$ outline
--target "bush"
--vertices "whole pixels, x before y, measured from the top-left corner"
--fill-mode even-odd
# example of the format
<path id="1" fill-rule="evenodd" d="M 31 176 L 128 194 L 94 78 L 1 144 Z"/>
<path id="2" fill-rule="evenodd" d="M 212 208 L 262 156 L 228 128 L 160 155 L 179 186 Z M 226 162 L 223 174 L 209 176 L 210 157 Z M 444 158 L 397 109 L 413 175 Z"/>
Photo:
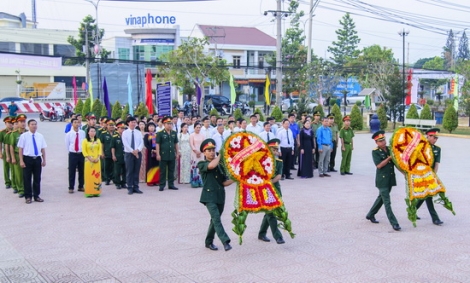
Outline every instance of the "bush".
<path id="1" fill-rule="evenodd" d="M 122 115 L 122 107 L 118 100 L 114 105 L 113 104 L 111 118 L 115 119 L 115 120 L 121 117 Z"/>
<path id="2" fill-rule="evenodd" d="M 342 118 L 343 118 L 341 111 L 338 105 L 336 104 L 334 104 L 331 110 L 331 114 L 332 112 L 335 116 L 334 120 L 336 125 L 338 126 L 338 129 L 341 129 L 343 124 Z"/>
<path id="3" fill-rule="evenodd" d="M 138 115 L 139 117 L 143 116 L 148 117 L 148 114 L 149 112 L 147 107 L 142 101 L 138 106 L 134 114 L 134 115 Z"/>
<path id="4" fill-rule="evenodd" d="M 356 101 L 355 104 L 356 106 L 361 107 L 362 106 L 362 102 L 360 101 Z"/>
<path id="5" fill-rule="evenodd" d="M 412 103 L 407 113 L 406 118 L 409 119 L 419 119 L 419 116 L 416 106 L 413 104 Z"/>
<path id="6" fill-rule="evenodd" d="M 94 103 L 93 101 L 92 111 L 95 115 L 96 117 L 97 115 L 97 121 L 99 117 L 101 117 L 102 108 L 102 104 L 99 99 L 95 99 Z"/>
<path id="7" fill-rule="evenodd" d="M 90 97 L 86 99 L 82 110 L 82 116 L 84 120 L 86 116 L 86 115 L 91 112 L 91 99 Z"/>
<path id="8" fill-rule="evenodd" d="M 443 122 L 443 128 L 449 131 L 449 133 L 450 133 L 457 128 L 458 124 L 458 116 L 456 111 L 454 107 L 452 106 L 448 106 L 450 107 L 447 107 L 444 113 Z"/>
<path id="9" fill-rule="evenodd" d="M 337 105 L 337 99 L 336 99 L 332 97 L 331 97 L 329 101 L 329 106 L 331 106 L 331 107 L 335 105 Z"/>
<path id="10" fill-rule="evenodd" d="M 385 130 L 388 126 L 388 121 L 386 112 L 386 108 L 383 104 L 378 108 L 377 113 L 380 123 L 380 128 L 381 130 Z"/>
<path id="11" fill-rule="evenodd" d="M 430 107 L 428 104 L 425 104 L 422 111 L 421 110 L 420 119 L 425 120 L 433 120 L 433 119 Z"/>
<path id="12" fill-rule="evenodd" d="M 76 105 L 75 106 L 74 113 L 78 114 L 82 114 L 83 109 L 84 105 L 83 101 L 80 99 L 78 99 L 78 101 Z"/>
<path id="13" fill-rule="evenodd" d="M 128 122 L 126 121 L 127 115 L 128 115 L 130 110 L 129 108 L 129 104 L 127 103 L 124 109 L 121 114 L 121 120 L 125 122 Z"/>
<path id="14" fill-rule="evenodd" d="M 234 115 L 233 113 L 235 120 L 237 120 L 240 118 L 243 118 L 243 115 L 241 109 L 237 108 L 236 110 L 235 108 Z"/>
<path id="15" fill-rule="evenodd" d="M 351 120 L 351 128 L 354 130 L 362 130 L 363 128 L 363 118 L 360 111 L 359 107 L 356 105 L 354 105 L 352 109 L 350 114 Z"/>
<path id="16" fill-rule="evenodd" d="M 282 112 L 280 108 L 276 105 L 273 110 L 271 114 L 271 115 L 275 120 L 277 122 L 281 122 L 284 117 Z"/>
<path id="17" fill-rule="evenodd" d="M 216 108 L 214 106 L 214 109 L 213 107 L 209 113 L 209 116 L 215 115 L 218 119 L 220 116 Z"/>
<path id="18" fill-rule="evenodd" d="M 265 119 L 265 118 L 261 110 L 259 109 L 261 108 L 256 108 L 255 112 L 253 113 L 255 114 L 259 114 L 260 116 L 260 121 L 263 121 L 264 123 Z"/>
<path id="19" fill-rule="evenodd" d="M 430 99 L 429 100 L 428 98 L 427 103 L 429 106 L 433 106 L 434 104 L 434 100 Z"/>
<path id="20" fill-rule="evenodd" d="M 314 112 L 319 111 L 320 113 L 321 120 L 324 116 L 325 118 L 325 112 L 324 114 L 323 106 L 319 104 L 319 105 L 316 106 L 314 110 Z"/>

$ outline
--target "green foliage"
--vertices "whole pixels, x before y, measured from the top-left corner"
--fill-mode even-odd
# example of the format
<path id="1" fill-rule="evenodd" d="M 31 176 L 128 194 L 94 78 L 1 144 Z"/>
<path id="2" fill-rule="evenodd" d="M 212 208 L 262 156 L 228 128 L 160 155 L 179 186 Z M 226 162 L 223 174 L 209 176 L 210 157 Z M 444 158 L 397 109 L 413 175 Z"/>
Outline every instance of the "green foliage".
<path id="1" fill-rule="evenodd" d="M 356 105 L 359 107 L 361 107 L 362 103 L 361 101 L 356 101 L 355 104 Z"/>
<path id="2" fill-rule="evenodd" d="M 448 106 L 445 111 L 444 113 L 443 122 L 443 128 L 449 131 L 449 133 L 453 133 L 451 132 L 456 129 L 458 125 L 458 116 L 456 111 L 454 107 L 452 106 Z"/>
<path id="3" fill-rule="evenodd" d="M 338 104 L 336 103 L 337 101 L 337 100 L 332 98 L 329 100 L 329 106 L 333 106 Z"/>
<path id="4" fill-rule="evenodd" d="M 265 118 L 260 108 L 256 108 L 256 111 L 255 109 L 254 114 L 259 114 L 260 116 L 260 121 L 263 121 L 264 123 L 265 119 Z"/>
<path id="5" fill-rule="evenodd" d="M 302 113 L 307 112 L 305 113 L 309 113 L 312 110 L 308 109 L 308 104 L 310 103 L 310 99 L 305 95 L 300 95 L 300 96 L 297 102 L 295 110 L 296 110 L 297 114 L 297 119 L 300 120 L 301 118 Z"/>
<path id="6" fill-rule="evenodd" d="M 421 120 L 433 120 L 433 119 L 430 106 L 427 104 L 425 104 L 421 112 L 420 117 Z"/>
<path id="7" fill-rule="evenodd" d="M 419 115 L 416 107 L 415 104 L 411 104 L 411 105 L 407 113 L 406 118 L 409 119 L 419 119 Z"/>
<path id="8" fill-rule="evenodd" d="M 388 126 L 388 121 L 386 112 L 386 108 L 384 105 L 380 105 L 377 111 L 377 113 L 380 123 L 380 128 L 381 130 L 385 130 Z"/>
<path id="9" fill-rule="evenodd" d="M 243 116 L 241 109 L 237 108 L 236 110 L 235 108 L 234 115 L 235 120 L 237 120 L 244 117 Z"/>
<path id="10" fill-rule="evenodd" d="M 117 102 L 113 105 L 111 117 L 114 119 L 120 118 L 122 115 L 122 107 L 120 103 L 118 102 L 120 101 L 115 101 Z"/>
<path id="11" fill-rule="evenodd" d="M 316 106 L 314 112 L 318 111 L 320 112 L 320 116 L 321 118 L 325 117 L 325 112 L 324 114 L 323 106 L 319 104 L 319 105 Z"/>
<path id="12" fill-rule="evenodd" d="M 334 61 L 337 66 L 343 66 L 351 59 L 357 58 L 360 52 L 357 47 L 360 42 L 360 38 L 358 37 L 355 24 L 349 13 L 346 13 L 339 22 L 342 27 L 336 31 L 337 37 L 337 41 L 333 41 L 331 46 L 328 47 L 328 51 L 334 56 L 329 58 Z"/>
<path id="13" fill-rule="evenodd" d="M 149 112 L 147 107 L 142 101 L 138 106 L 134 114 L 134 115 L 138 115 L 139 117 L 143 116 L 148 117 L 148 114 Z"/>
<path id="14" fill-rule="evenodd" d="M 83 99 L 78 99 L 77 103 L 74 109 L 74 113 L 78 114 L 82 114 L 83 109 L 84 105 L 83 101 L 81 100 Z"/>
<path id="15" fill-rule="evenodd" d="M 398 113 L 399 106 L 402 102 L 403 91 L 402 76 L 397 68 L 386 80 L 387 93 L 384 94 L 384 98 L 385 98 L 387 102 L 387 106 L 388 106 L 392 114 L 392 118 L 394 129 L 396 124 L 401 114 Z"/>
<path id="16" fill-rule="evenodd" d="M 421 58 L 417 61 L 416 62 L 413 66 L 414 68 L 418 69 L 422 69 L 425 63 L 431 60 L 433 60 L 433 57 L 429 57 L 431 58 Z"/>
<path id="17" fill-rule="evenodd" d="M 343 117 L 341 113 L 341 111 L 338 105 L 336 104 L 335 103 L 331 109 L 331 114 L 332 112 L 335 116 L 334 121 L 335 119 L 335 123 L 338 127 L 340 130 L 342 127 L 343 123 L 342 119 Z"/>
<path id="18" fill-rule="evenodd" d="M 216 115 L 217 118 L 221 116 L 219 114 L 215 107 L 214 108 L 213 107 L 209 113 L 209 116 Z"/>
<path id="19" fill-rule="evenodd" d="M 276 105 L 273 110 L 271 114 L 271 115 L 275 120 L 277 122 L 281 122 L 284 117 L 282 112 L 280 108 Z"/>
<path id="20" fill-rule="evenodd" d="M 127 115 L 129 114 L 129 106 L 128 102 L 125 106 L 124 110 L 121 113 L 121 120 L 125 122 L 126 122 Z"/>
<path id="21" fill-rule="evenodd" d="M 426 102 L 429 106 L 433 106 L 435 102 L 435 101 L 431 99 L 427 99 Z"/>
<path id="22" fill-rule="evenodd" d="M 102 104 L 99 99 L 95 99 L 95 102 L 94 100 L 91 112 L 93 112 L 97 118 L 98 119 L 100 117 L 102 108 Z"/>
<path id="23" fill-rule="evenodd" d="M 91 112 L 91 99 L 89 96 L 85 101 L 84 106 L 83 104 L 82 115 L 83 119 L 85 119 L 86 115 Z"/>
<path id="24" fill-rule="evenodd" d="M 109 117 L 106 106 L 103 104 L 102 103 L 102 108 L 100 114 L 100 116 L 107 116 Z"/>
<path id="25" fill-rule="evenodd" d="M 356 105 L 354 105 L 352 109 L 350 114 L 351 120 L 351 128 L 354 130 L 362 130 L 363 128 L 363 118 L 360 111 L 359 107 Z"/>
<path id="26" fill-rule="evenodd" d="M 445 62 L 443 58 L 438 56 L 436 56 L 431 60 L 427 61 L 423 66 L 423 69 L 434 70 L 443 70 Z"/>

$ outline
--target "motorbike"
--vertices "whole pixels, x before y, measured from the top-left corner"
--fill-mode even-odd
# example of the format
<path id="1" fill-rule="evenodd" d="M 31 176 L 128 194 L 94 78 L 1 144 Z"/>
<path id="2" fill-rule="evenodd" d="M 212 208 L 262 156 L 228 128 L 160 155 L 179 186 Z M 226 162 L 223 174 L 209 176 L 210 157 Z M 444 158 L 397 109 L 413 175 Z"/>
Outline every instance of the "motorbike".
<path id="1" fill-rule="evenodd" d="M 65 114 L 64 112 L 64 119 L 68 119 L 71 118 L 71 117 L 73 113 L 73 111 L 71 107 L 67 106 L 66 106 L 64 110 Z"/>
<path id="2" fill-rule="evenodd" d="M 250 115 L 251 111 L 250 107 L 245 103 L 235 103 L 233 106 L 234 110 L 238 108 L 239 109 L 240 109 L 243 115 Z"/>
<path id="3" fill-rule="evenodd" d="M 224 115 L 231 115 L 233 112 L 233 107 L 229 106 L 231 105 L 225 105 L 225 103 L 222 107 L 222 109 L 221 114 Z"/>
<path id="4" fill-rule="evenodd" d="M 55 122 L 56 121 L 64 121 L 64 116 L 62 115 L 58 115 L 55 110 L 51 110 L 41 110 L 39 117 L 40 121 L 42 122 L 46 120 Z"/>

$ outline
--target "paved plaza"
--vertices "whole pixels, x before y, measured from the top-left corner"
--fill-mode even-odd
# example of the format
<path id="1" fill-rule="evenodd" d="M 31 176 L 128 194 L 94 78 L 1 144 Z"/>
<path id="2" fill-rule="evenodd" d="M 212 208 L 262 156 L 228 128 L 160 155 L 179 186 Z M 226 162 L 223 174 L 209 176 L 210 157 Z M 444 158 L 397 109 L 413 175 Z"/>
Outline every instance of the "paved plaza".
<path id="1" fill-rule="evenodd" d="M 142 186 L 143 195 L 127 195 L 127 190 L 116 190 L 114 186 L 104 186 L 101 197 L 87 199 L 80 193 L 68 194 L 67 153 L 64 144 L 64 123 L 39 122 L 39 130 L 47 139 L 47 166 L 43 169 L 42 192 L 43 203 L 27 204 L 10 190 L 4 189 L 3 173 L 0 178 L 0 282 L 278 282 L 470 282 L 470 162 L 469 138 L 440 137 L 438 144 L 443 148 L 439 175 L 448 190 L 447 194 L 454 206 L 456 217 L 439 205 L 435 207 L 444 224 L 440 226 L 433 225 L 425 204 L 419 211 L 418 227 L 414 228 L 406 216 L 404 176 L 396 170 L 398 186 L 393 188 L 391 195 L 393 210 L 403 230 L 396 233 L 388 222 L 383 207 L 375 217 L 381 222 L 375 225 L 364 218 L 379 193 L 374 186 L 375 170 L 370 151 L 376 146 L 369 134 L 357 134 L 352 160 L 353 177 L 332 173 L 332 178 L 319 178 L 316 170 L 314 179 L 300 179 L 281 181 L 282 191 L 296 237 L 292 239 L 283 231 L 286 244 L 266 243 L 256 239 L 263 214 L 249 214 L 242 245 L 238 245 L 238 239 L 232 231 L 231 216 L 235 185 L 228 187 L 223 223 L 232 241 L 233 250 L 225 252 L 218 238 L 215 242 L 220 251 L 212 251 L 204 247 L 204 240 L 209 222 L 208 211 L 199 203 L 200 189 L 192 189 L 187 185 L 178 185 L 180 190 L 159 192 L 157 187 Z M 336 164 L 340 163 L 341 157 L 337 155 Z"/>

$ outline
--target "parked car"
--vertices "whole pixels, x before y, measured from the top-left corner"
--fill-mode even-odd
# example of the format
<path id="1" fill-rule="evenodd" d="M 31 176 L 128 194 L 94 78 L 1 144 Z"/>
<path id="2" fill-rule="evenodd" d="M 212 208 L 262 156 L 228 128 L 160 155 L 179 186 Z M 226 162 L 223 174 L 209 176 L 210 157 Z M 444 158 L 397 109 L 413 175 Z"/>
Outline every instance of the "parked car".
<path id="1" fill-rule="evenodd" d="M 395 109 L 395 113 L 394 117 L 396 122 L 403 122 L 403 119 L 402 112 L 404 106 L 404 117 L 406 117 L 409 110 L 411 106 L 411 103 L 410 105 L 406 105 L 400 104 Z M 387 119 L 390 121 L 392 121 L 392 114 L 393 112 L 389 109 L 387 112 Z M 422 112 L 423 107 L 417 104 L 414 104 L 417 109 L 418 114 L 421 115 L 421 110 Z"/>
<path id="2" fill-rule="evenodd" d="M 290 98 L 283 99 L 281 105 L 281 111 L 286 113 L 291 106 L 295 108 L 297 108 L 297 106 L 299 99 L 298 97 L 293 97 L 292 100 L 292 106 L 291 103 Z M 318 104 L 314 102 L 309 102 L 307 107 L 308 109 L 309 110 L 313 110 Z"/>
<path id="3" fill-rule="evenodd" d="M 0 98 L 0 103 L 11 103 L 11 101 L 15 101 L 15 103 L 18 102 L 25 103 L 29 101 L 21 97 L 6 97 L 1 99 Z"/>
<path id="4" fill-rule="evenodd" d="M 204 105 L 206 105 L 208 100 L 211 98 L 213 107 L 220 113 L 222 114 L 226 114 L 224 110 L 223 109 L 224 105 L 229 106 L 233 105 L 232 104 L 230 100 L 230 99 L 225 96 L 221 95 L 205 95 L 204 100 Z M 237 101 L 236 103 L 235 101 L 235 108 L 244 108 L 242 103 Z"/>

